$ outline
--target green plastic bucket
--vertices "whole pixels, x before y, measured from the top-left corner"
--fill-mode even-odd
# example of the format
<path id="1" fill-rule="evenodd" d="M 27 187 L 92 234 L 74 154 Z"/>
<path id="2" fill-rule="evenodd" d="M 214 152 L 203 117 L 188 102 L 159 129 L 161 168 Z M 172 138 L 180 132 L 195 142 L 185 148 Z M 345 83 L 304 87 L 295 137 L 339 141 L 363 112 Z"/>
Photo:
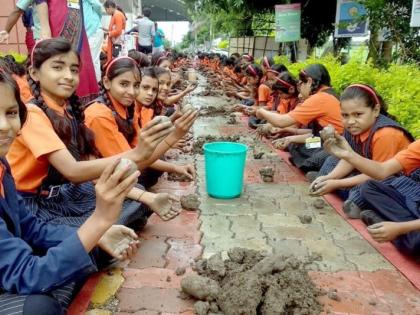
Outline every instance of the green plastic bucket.
<path id="1" fill-rule="evenodd" d="M 213 142 L 204 144 L 205 169 L 207 192 L 211 197 L 221 199 L 229 199 L 239 197 L 242 191 L 244 170 L 248 147 L 244 144 L 231 142 Z"/>

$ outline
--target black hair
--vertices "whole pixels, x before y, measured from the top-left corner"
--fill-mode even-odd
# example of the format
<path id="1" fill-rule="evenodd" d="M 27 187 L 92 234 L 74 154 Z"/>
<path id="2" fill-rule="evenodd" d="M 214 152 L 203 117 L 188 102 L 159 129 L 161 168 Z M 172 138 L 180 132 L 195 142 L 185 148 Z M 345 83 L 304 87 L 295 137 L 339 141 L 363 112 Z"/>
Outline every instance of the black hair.
<path id="1" fill-rule="evenodd" d="M 233 73 L 241 73 L 242 71 L 242 67 L 238 65 L 235 66 L 233 71 L 235 72 Z"/>
<path id="2" fill-rule="evenodd" d="M 232 53 L 231 56 L 233 58 L 236 60 L 240 58 L 240 54 L 236 52 L 237 53 Z"/>
<path id="3" fill-rule="evenodd" d="M 283 72 L 282 71 L 278 77 L 278 78 L 294 87 L 295 91 L 294 94 L 297 98 L 299 91 L 298 93 L 297 86 L 297 81 L 290 72 L 286 71 Z M 289 94 L 290 85 L 289 87 L 282 83 L 278 81 L 277 81 L 273 84 L 272 89 L 274 91 L 280 91 L 284 93 Z"/>
<path id="4" fill-rule="evenodd" d="M 271 70 L 273 70 L 280 73 L 288 71 L 287 67 L 283 64 L 275 64 L 271 66 Z"/>
<path id="5" fill-rule="evenodd" d="M 170 70 L 164 69 L 166 68 L 159 67 L 155 67 L 153 68 L 154 70 L 155 76 L 158 77 L 163 74 L 169 74 L 170 76 Z"/>
<path id="6" fill-rule="evenodd" d="M 15 59 L 12 55 L 7 55 L 3 57 L 0 57 L 0 59 L 2 62 L 2 67 L 6 67 L 8 70 L 10 74 L 14 74 L 19 76 L 23 76 L 25 75 L 27 71 L 25 65 L 23 64 L 17 63 Z"/>
<path id="7" fill-rule="evenodd" d="M 133 122 L 135 106 L 134 101 L 132 106 L 127 107 L 127 118 L 125 119 L 120 116 L 116 111 L 108 95 L 108 91 L 107 91 L 104 86 L 102 81 L 100 84 L 100 96 L 102 100 L 106 106 L 113 110 L 115 119 L 118 126 L 118 130 L 122 133 L 129 143 L 133 140 L 136 134 L 136 130 L 133 126 Z M 131 71 L 139 75 L 141 81 L 141 76 L 140 71 L 136 63 L 132 60 L 128 58 L 120 58 L 109 65 L 106 71 L 106 77 L 111 81 L 118 76 L 126 72 Z"/>
<path id="8" fill-rule="evenodd" d="M 257 64 L 253 63 L 255 64 L 250 64 L 246 66 L 245 70 L 246 74 L 251 76 L 255 76 L 255 73 L 257 73 L 256 74 L 260 81 L 262 79 L 263 73 L 261 67 Z M 250 70 L 250 66 L 256 72 L 254 73 Z"/>
<path id="9" fill-rule="evenodd" d="M 159 66 L 161 62 L 163 62 L 165 60 L 169 60 L 169 58 L 166 52 L 156 52 L 152 54 L 151 63 L 152 66 Z"/>
<path id="10" fill-rule="evenodd" d="M 14 94 L 14 96 L 18 105 L 19 112 L 19 116 L 21 124 L 22 126 L 25 122 L 27 117 L 27 109 L 20 96 L 20 90 L 18 85 L 14 79 L 12 77 L 7 71 L 7 69 L 1 69 L 0 67 L 0 84 L 4 84 L 8 86 L 13 90 Z"/>
<path id="11" fill-rule="evenodd" d="M 144 16 L 150 18 L 151 14 L 152 13 L 151 8 L 147 7 L 144 7 L 142 11 Z"/>
<path id="12" fill-rule="evenodd" d="M 378 94 L 374 88 L 366 84 L 363 84 L 366 88 L 359 86 L 350 86 L 345 89 L 341 95 L 340 102 L 348 100 L 357 99 L 361 99 L 369 108 L 374 109 L 376 105 L 379 101 L 380 109 L 380 113 L 394 120 L 397 118 L 387 112 L 388 108 L 382 97 Z"/>
<path id="13" fill-rule="evenodd" d="M 268 62 L 270 68 L 272 68 L 273 64 L 274 66 L 274 61 L 272 57 L 264 57 L 263 58 L 261 62 L 261 65 L 266 66 L 264 62 L 264 59 L 266 58 Z M 288 69 L 284 70 L 285 71 Z"/>
<path id="14" fill-rule="evenodd" d="M 224 61 L 224 65 L 227 66 L 232 66 L 232 68 L 235 64 L 235 59 L 232 57 L 228 57 L 230 58 L 225 58 Z"/>
<path id="15" fill-rule="evenodd" d="M 115 8 L 117 7 L 116 3 L 112 0 L 106 0 L 103 4 L 104 7 L 107 8 L 111 8 L 109 7 Z"/>
<path id="16" fill-rule="evenodd" d="M 134 49 L 133 49 L 128 52 L 128 56 L 136 61 L 140 69 L 145 67 L 149 67 L 150 66 L 150 62 L 148 56 L 145 54 L 138 51 Z"/>
<path id="17" fill-rule="evenodd" d="M 306 83 L 307 82 L 309 77 L 312 79 L 311 92 L 311 94 L 316 93 L 322 85 L 330 87 L 331 85 L 331 79 L 328 71 L 324 65 L 320 64 L 313 64 L 304 68 L 304 70 L 300 71 L 299 76 L 299 80 Z"/>
<path id="18" fill-rule="evenodd" d="M 49 119 L 56 133 L 69 149 L 72 145 L 76 146 L 82 158 L 86 159 L 91 155 L 100 156 L 95 146 L 93 132 L 87 128 L 84 123 L 84 113 L 82 109 L 82 105 L 77 95 L 73 94 L 68 100 L 67 104 L 70 105 L 73 118 L 68 117 L 67 115 L 62 116 L 58 114 L 52 109 L 47 106 L 41 94 L 41 88 L 40 83 L 36 81 L 29 75 L 28 82 L 31 88 L 35 100 L 34 104 L 40 107 Z M 70 42 L 62 38 L 45 39 L 38 43 L 34 48 L 32 55 L 31 66 L 35 69 L 39 69 L 45 61 L 57 55 L 72 52 L 80 58 L 76 51 L 74 51 Z M 77 144 L 73 143 L 72 134 L 72 119 L 77 122 Z"/>

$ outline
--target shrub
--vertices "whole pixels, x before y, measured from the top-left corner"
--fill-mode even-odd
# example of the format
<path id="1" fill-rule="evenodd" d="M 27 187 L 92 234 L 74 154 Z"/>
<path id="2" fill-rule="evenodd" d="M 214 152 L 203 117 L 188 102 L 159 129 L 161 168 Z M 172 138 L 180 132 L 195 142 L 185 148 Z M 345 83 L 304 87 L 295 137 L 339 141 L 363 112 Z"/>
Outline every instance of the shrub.
<path id="1" fill-rule="evenodd" d="M 345 87 L 353 83 L 365 83 L 374 87 L 387 103 L 389 112 L 397 117 L 398 121 L 413 134 L 416 138 L 420 138 L 420 71 L 417 65 L 403 64 L 405 65 L 392 64 L 386 69 L 380 69 L 375 67 L 370 63 L 364 63 L 359 57 L 351 58 L 347 64 L 343 65 L 334 57 L 330 55 L 320 58 L 311 57 L 303 62 L 291 64 L 285 56 L 278 56 L 274 57 L 276 63 L 284 63 L 295 76 L 299 71 L 307 65 L 314 63 L 321 63 L 326 66 L 331 76 L 333 88 L 339 93 L 343 91 Z"/>
<path id="2" fill-rule="evenodd" d="M 12 55 L 16 61 L 16 62 L 20 63 L 24 63 L 26 61 L 27 57 L 27 55 L 19 54 L 14 52 L 10 52 L 8 53 L 0 53 L 0 57 L 3 57 L 7 55 Z"/>

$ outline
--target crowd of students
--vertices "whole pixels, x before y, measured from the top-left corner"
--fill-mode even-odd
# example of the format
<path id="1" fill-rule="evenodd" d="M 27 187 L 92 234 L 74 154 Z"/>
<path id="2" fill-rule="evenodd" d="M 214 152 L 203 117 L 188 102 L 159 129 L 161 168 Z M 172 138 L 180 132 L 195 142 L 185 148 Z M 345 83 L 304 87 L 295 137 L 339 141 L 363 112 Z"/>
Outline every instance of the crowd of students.
<path id="1" fill-rule="evenodd" d="M 100 84 L 100 97 L 84 105 L 76 94 L 77 87 L 84 84 L 80 79 L 81 58 L 67 39 L 55 38 L 37 41 L 25 65 L 17 64 L 11 56 L 0 58 L 0 149 L 1 153 L 0 240 L 0 314 L 62 314 L 88 274 L 113 263 L 133 256 L 138 248 L 137 232 L 147 223 L 148 217 L 154 212 L 164 220 L 170 220 L 180 213 L 173 203 L 175 197 L 165 193 L 152 193 L 148 189 L 155 184 L 164 172 L 175 173 L 194 178 L 195 170 L 193 165 L 166 162 L 163 158 L 169 148 L 182 146 L 183 140 L 197 117 L 197 110 L 182 111 L 175 104 L 196 87 L 193 83 L 183 90 L 173 89 L 173 83 L 184 78 L 176 74 L 177 67 L 188 67 L 188 60 L 162 52 L 149 56 L 132 50 L 129 56 L 114 58 L 104 67 Z M 135 162 L 139 171 L 125 179 L 127 168 L 120 170 L 116 166 L 123 157 Z"/>
<path id="2" fill-rule="evenodd" d="M 420 241 L 420 143 L 387 112 L 385 103 L 372 86 L 356 83 L 347 87 L 340 96 L 332 89 L 329 72 L 322 64 L 312 64 L 301 70 L 296 79 L 285 66 L 265 57 L 258 63 L 249 54 L 228 56 L 200 53 L 193 60 L 159 51 L 150 56 L 134 50 L 103 65 L 99 97 L 83 105 L 76 93 L 80 84 L 81 57 L 66 38 L 44 39 L 36 43 L 25 66 L 18 64 L 10 57 L 0 58 L 0 172 L 1 176 L 0 205 L 0 314 L 63 314 L 73 296 L 89 274 L 114 262 L 132 257 L 138 248 L 137 231 L 145 225 L 149 216 L 154 212 L 164 220 L 170 220 L 180 213 L 172 205 L 173 197 L 164 193 L 155 194 L 149 191 L 164 172 L 181 174 L 191 178 L 195 176 L 194 166 L 167 162 L 162 158 L 170 148 L 179 148 L 198 115 L 197 111 L 182 112 L 177 104 L 197 86 L 190 82 L 183 90 L 174 88 L 183 78 L 176 70 L 194 65 L 212 75 L 227 95 L 239 101 L 235 108 L 249 116 L 249 126 L 271 141 L 276 148 L 289 151 L 291 161 L 311 178 L 310 194 L 320 196 L 335 191 L 344 201 L 344 210 L 350 218 L 364 220 L 373 238 L 379 242 L 392 241 L 403 252 L 418 257 Z M 138 171 L 126 177 L 127 168 L 118 169 L 117 165 L 123 157 L 137 164 Z M 327 137 L 326 128 L 334 129 Z"/>
<path id="3" fill-rule="evenodd" d="M 237 98 L 240 103 L 234 107 L 249 116 L 249 126 L 256 129 L 259 134 L 269 139 L 276 148 L 289 151 L 291 162 L 305 173 L 311 182 L 310 194 L 316 196 L 335 193 L 344 200 L 343 209 L 350 219 L 363 219 L 372 237 L 379 242 L 392 241 L 403 253 L 420 258 L 420 141 L 415 139 L 387 110 L 386 104 L 373 87 L 365 84 L 354 83 L 344 89 L 340 97 L 331 86 L 331 79 L 327 69 L 321 64 L 312 64 L 301 70 L 296 79 L 283 64 L 275 64 L 271 58 L 263 57 L 258 64 L 249 54 L 226 57 L 213 54 L 202 54 L 198 56 L 202 68 L 217 74 L 227 95 Z M 324 136 L 323 131 L 332 128 L 333 132 L 331 137 Z"/>

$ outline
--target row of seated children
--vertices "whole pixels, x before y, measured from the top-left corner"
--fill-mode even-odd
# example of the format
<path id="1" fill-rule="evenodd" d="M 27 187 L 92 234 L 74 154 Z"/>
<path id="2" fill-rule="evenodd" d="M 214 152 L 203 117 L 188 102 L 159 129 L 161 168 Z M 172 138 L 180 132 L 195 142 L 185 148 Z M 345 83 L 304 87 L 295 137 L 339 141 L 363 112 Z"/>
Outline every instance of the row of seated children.
<path id="1" fill-rule="evenodd" d="M 148 191 L 163 172 L 176 172 L 193 178 L 195 174 L 194 166 L 169 163 L 160 158 L 186 135 L 197 117 L 197 111 L 182 112 L 177 108 L 168 120 L 161 117 L 167 113 L 165 105 L 182 99 L 176 94 L 170 97 L 171 71 L 158 66 L 142 68 L 135 58 L 123 57 L 113 59 L 106 67 L 101 84 L 101 95 L 93 102 L 82 106 L 75 93 L 79 83 L 80 58 L 67 40 L 56 38 L 38 42 L 32 51 L 26 78 L 32 97 L 25 105 L 22 101 L 19 85 L 13 78 L 16 74 L 8 62 L 0 61 L 0 86 L 2 97 L 0 101 L 0 152 L 1 158 L 0 237 L 0 314 L 63 314 L 75 294 L 89 274 L 117 260 L 133 257 L 138 248 L 137 231 L 145 225 L 149 216 L 154 212 L 164 220 L 169 220 L 180 212 L 172 206 L 172 197 L 166 194 L 154 194 Z M 139 171 L 124 179 L 126 169 L 115 168 L 121 158 L 128 158 L 136 164 Z M 155 64 L 162 65 L 162 59 Z"/>
<path id="2" fill-rule="evenodd" d="M 279 148 L 289 150 L 292 162 L 310 175 L 313 179 L 310 189 L 312 195 L 320 196 L 335 191 L 344 201 L 343 210 L 352 219 L 361 219 L 370 227 L 369 232 L 379 241 L 395 240 L 397 247 L 409 254 L 418 256 L 420 243 L 419 221 L 420 217 L 420 204 L 419 147 L 419 141 L 414 142 L 414 137 L 389 114 L 385 103 L 378 93 L 372 87 L 365 84 L 353 84 L 347 87 L 339 98 L 331 87 L 331 79 L 326 68 L 320 64 L 309 65 L 299 72 L 299 76 L 296 80 L 287 70 L 276 74 L 275 65 L 270 65 L 269 59 L 263 57 L 261 65 L 248 63 L 245 68 L 245 74 L 248 82 L 255 82 L 252 107 L 237 107 L 249 115 L 257 118 L 256 124 L 268 123 L 269 138 L 278 138 L 274 142 Z M 336 132 L 339 145 L 333 140 L 328 148 L 309 149 L 305 146 L 306 138 L 320 135 L 321 129 L 331 125 Z M 378 163 L 383 162 L 385 166 L 393 161 L 394 169 L 385 174 L 380 175 Z M 383 182 L 373 182 L 371 178 L 384 178 L 391 175 L 395 175 L 404 170 L 407 176 L 398 176 L 387 179 Z M 271 92 L 270 104 L 262 97 L 269 88 Z M 405 223 L 392 224 L 392 222 L 378 223 L 386 220 Z M 368 160 L 374 164 L 363 164 L 362 158 Z M 376 165 L 372 171 L 365 165 Z M 361 156 L 359 160 L 354 158 L 357 153 Z"/>

